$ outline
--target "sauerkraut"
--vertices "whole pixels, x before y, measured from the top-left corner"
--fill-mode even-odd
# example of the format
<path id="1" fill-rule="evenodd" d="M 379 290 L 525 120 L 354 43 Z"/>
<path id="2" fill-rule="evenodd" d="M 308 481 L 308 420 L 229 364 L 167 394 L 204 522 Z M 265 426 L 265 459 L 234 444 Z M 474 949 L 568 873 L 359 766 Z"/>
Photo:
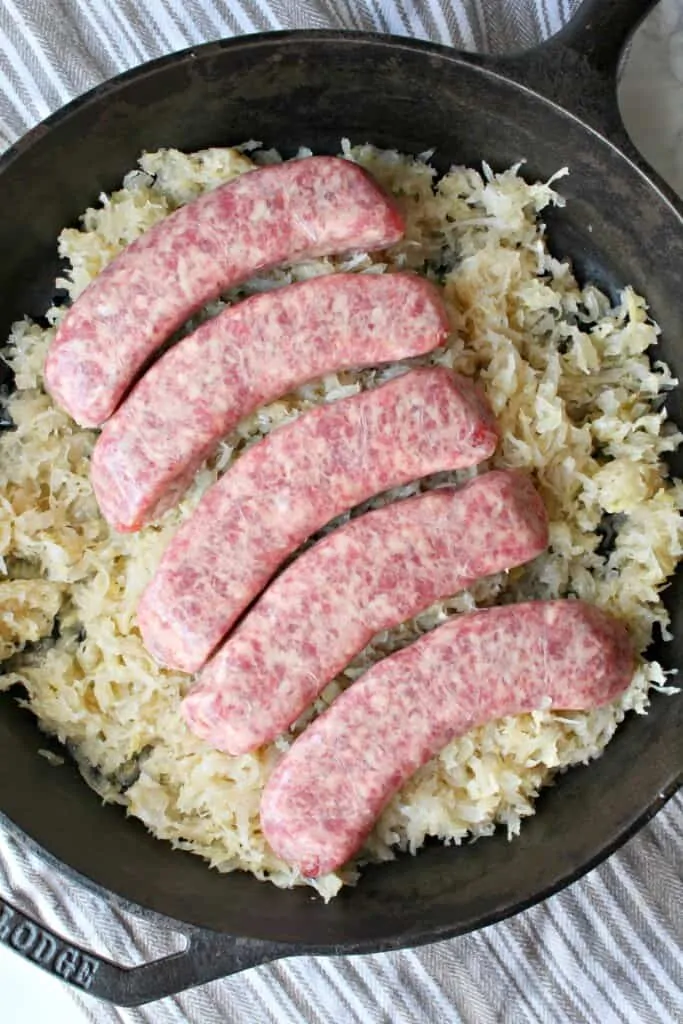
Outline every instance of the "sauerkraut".
<path id="1" fill-rule="evenodd" d="M 117 535 L 99 515 L 89 481 L 89 459 L 96 433 L 77 427 L 43 390 L 42 363 L 64 307 L 49 309 L 45 327 L 26 319 L 14 325 L 4 357 L 14 370 L 17 388 L 6 404 L 16 428 L 0 436 L 0 656 L 4 661 L 0 687 L 15 685 L 43 729 L 65 743 L 88 781 L 105 800 L 119 802 L 161 839 L 202 856 L 219 871 L 245 870 L 283 887 L 311 883 L 326 899 L 357 879 L 361 863 L 392 858 L 396 849 L 417 850 L 430 835 L 455 843 L 505 827 L 511 837 L 534 810 L 535 795 L 558 771 L 600 755 L 627 711 L 646 712 L 649 688 L 670 689 L 662 667 L 642 657 L 629 690 L 616 702 L 593 712 L 562 714 L 545 711 L 492 722 L 451 743 L 392 799 L 356 861 L 338 873 L 310 883 L 272 855 L 260 831 L 259 798 L 268 775 L 297 732 L 370 664 L 461 611 L 504 601 L 575 596 L 596 603 L 626 621 L 641 652 L 646 650 L 656 625 L 667 636 L 668 616 L 660 595 L 681 554 L 683 485 L 667 478 L 663 457 L 682 441 L 662 411 L 660 396 L 676 384 L 666 366 L 649 358 L 659 336 L 644 299 L 626 287 L 614 304 L 592 284 L 579 287 L 570 266 L 549 255 L 542 210 L 563 201 L 555 181 L 526 183 L 517 165 L 501 174 L 457 166 L 439 180 L 427 154 L 416 158 L 342 142 L 343 155 L 362 164 L 398 198 L 408 221 L 406 239 L 382 257 L 372 254 L 317 260 L 262 275 L 204 309 L 184 330 L 246 294 L 341 269 L 369 274 L 410 267 L 442 283 L 453 327 L 449 343 L 426 359 L 480 379 L 500 421 L 502 442 L 490 465 L 404 487 L 367 503 L 363 509 L 496 466 L 530 470 L 549 510 L 551 543 L 547 553 L 521 569 L 491 577 L 373 640 L 284 737 L 255 753 L 235 758 L 212 750 L 189 732 L 178 710 L 191 678 L 159 668 L 145 650 L 136 627 L 135 608 L 167 542 L 207 488 L 245 448 L 307 408 L 374 386 L 403 368 L 334 374 L 282 398 L 243 421 L 201 470 L 182 504 L 136 535 Z M 105 195 L 59 238 L 59 250 L 70 268 L 60 284 L 73 300 L 121 248 L 180 205 L 254 166 L 281 159 L 252 141 L 236 149 L 213 149 L 188 155 L 170 149 L 144 155 L 116 193 Z"/>

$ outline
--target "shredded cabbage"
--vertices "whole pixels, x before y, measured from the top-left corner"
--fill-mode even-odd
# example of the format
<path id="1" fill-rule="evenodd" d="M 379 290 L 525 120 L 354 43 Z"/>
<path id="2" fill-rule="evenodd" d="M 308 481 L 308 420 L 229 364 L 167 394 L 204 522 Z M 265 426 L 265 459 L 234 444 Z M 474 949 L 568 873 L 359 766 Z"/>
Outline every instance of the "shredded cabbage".
<path id="1" fill-rule="evenodd" d="M 190 733 L 178 711 L 190 678 L 158 667 L 143 647 L 134 619 L 137 602 L 173 532 L 211 484 L 247 446 L 309 407 L 372 387 L 405 368 L 333 374 L 271 404 L 243 421 L 202 469 L 181 505 L 136 535 L 116 535 L 99 515 L 89 481 L 89 458 L 96 433 L 77 427 L 43 391 L 42 363 L 63 309 L 50 309 L 47 328 L 25 319 L 13 326 L 5 357 L 15 372 L 17 389 L 7 404 L 17 429 L 0 437 L 0 656 L 5 662 L 1 686 L 19 683 L 42 728 L 69 745 L 90 785 L 105 799 L 120 802 L 158 837 L 201 855 L 219 871 L 245 870 L 284 887 L 306 882 L 273 855 L 259 830 L 259 796 L 272 768 L 298 731 L 371 663 L 461 611 L 497 602 L 576 595 L 625 619 L 643 652 L 657 623 L 666 635 L 668 619 L 660 594 L 681 555 L 683 484 L 668 479 L 662 458 L 682 441 L 654 400 L 676 384 L 665 364 L 648 360 L 647 349 L 656 351 L 659 329 L 648 317 L 646 301 L 626 287 L 615 304 L 590 283 L 580 288 L 569 265 L 550 256 L 541 215 L 546 206 L 563 204 L 554 181 L 527 184 L 518 165 L 501 174 L 457 166 L 439 181 L 426 153 L 414 158 L 342 141 L 342 154 L 364 166 L 397 197 L 407 217 L 407 237 L 382 259 L 373 253 L 317 260 L 258 276 L 201 312 L 186 329 L 244 295 L 341 269 L 370 274 L 411 267 L 442 283 L 453 327 L 449 342 L 435 354 L 412 363 L 437 363 L 479 378 L 501 423 L 502 444 L 489 466 L 530 469 L 549 511 L 551 543 L 547 552 L 526 567 L 489 578 L 378 638 L 327 688 L 287 735 L 254 754 L 234 758 L 212 750 Z M 430 834 L 451 843 L 490 834 L 498 823 L 515 836 L 539 791 L 558 771 L 599 755 L 628 710 L 646 712 L 650 687 L 670 691 L 661 666 L 641 659 L 629 690 L 609 707 L 562 715 L 545 710 L 490 723 L 454 741 L 415 775 L 387 806 L 359 858 L 344 870 L 311 883 L 326 899 L 357 879 L 359 863 L 389 859 L 397 847 L 415 852 Z M 183 203 L 276 155 L 249 142 L 238 149 L 213 149 L 188 155 L 170 149 L 144 155 L 118 191 L 84 213 L 80 228 L 63 230 L 58 245 L 70 268 L 61 283 L 73 299 L 125 245 Z M 365 503 L 366 509 L 419 490 L 416 483 Z M 614 537 L 611 548 L 601 549 L 601 530 L 608 520 Z M 474 475 L 471 471 L 433 479 L 429 486 Z"/>

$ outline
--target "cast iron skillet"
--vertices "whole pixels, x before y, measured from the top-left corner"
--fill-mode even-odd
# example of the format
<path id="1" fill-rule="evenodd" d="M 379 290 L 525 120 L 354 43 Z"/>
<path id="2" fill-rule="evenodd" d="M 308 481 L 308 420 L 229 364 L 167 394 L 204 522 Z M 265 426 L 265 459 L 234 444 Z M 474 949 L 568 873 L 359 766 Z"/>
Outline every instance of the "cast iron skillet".
<path id="1" fill-rule="evenodd" d="M 56 269 L 55 238 L 99 193 L 116 186 L 142 150 L 173 146 L 188 150 L 257 138 L 288 153 L 301 143 L 318 151 L 337 152 L 340 136 L 416 153 L 436 145 L 438 166 L 486 160 L 497 169 L 527 157 L 527 176 L 544 178 L 566 163 L 573 173 L 561 183 L 569 206 L 548 217 L 555 251 L 572 259 L 578 272 L 611 290 L 628 281 L 649 298 L 663 331 L 661 353 L 680 375 L 683 371 L 683 222 L 680 206 L 634 152 L 620 124 L 614 85 L 622 47 L 652 3 L 644 0 L 589 0 L 563 35 L 532 53 L 498 60 L 460 54 L 446 48 L 389 37 L 328 32 L 269 34 L 213 43 L 150 63 L 90 92 L 28 134 L 0 163 L 0 337 L 23 312 L 39 316 L 49 306 Z M 458 849 L 431 844 L 417 856 L 366 869 L 359 885 L 326 906 L 305 889 L 282 892 L 245 874 L 219 875 L 193 855 L 175 852 L 115 807 L 102 807 L 71 764 L 55 769 L 36 753 L 48 744 L 31 717 L 6 693 L 0 705 L 0 798 L 4 827 L 40 849 L 45 858 L 109 900 L 187 936 L 185 951 L 146 966 L 125 969 L 84 953 L 0 902 L 0 937 L 18 951 L 92 994 L 122 1005 L 137 1005 L 278 957 L 308 953 L 359 953 L 411 946 L 460 934 L 513 914 L 559 889 L 597 864 L 655 814 L 679 784 L 683 770 L 683 698 L 655 697 L 649 716 L 627 720 L 602 758 L 588 768 L 572 770 L 539 799 L 538 813 L 511 844 L 502 834 Z M 675 642 L 654 653 L 670 666 L 683 661 L 683 620 L 680 576 L 669 590 Z M 673 418 L 682 421 L 680 390 L 669 402 Z"/>

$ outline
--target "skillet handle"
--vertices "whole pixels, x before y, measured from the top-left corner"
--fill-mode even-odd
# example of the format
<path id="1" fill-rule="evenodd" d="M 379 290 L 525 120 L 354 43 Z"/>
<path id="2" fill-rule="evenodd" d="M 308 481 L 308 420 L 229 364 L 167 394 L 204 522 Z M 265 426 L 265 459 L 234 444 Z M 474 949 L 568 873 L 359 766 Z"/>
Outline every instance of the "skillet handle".
<path id="1" fill-rule="evenodd" d="M 533 50 L 507 56 L 487 59 L 488 66 L 502 72 L 573 113 L 627 152 L 628 156 L 650 173 L 651 169 L 640 156 L 627 135 L 620 116 L 616 92 L 620 66 L 629 40 L 641 22 L 656 4 L 657 0 L 583 0 L 573 17 L 561 31 Z"/>
<path id="2" fill-rule="evenodd" d="M 548 43 L 569 48 L 585 58 L 592 68 L 610 78 L 616 79 L 625 48 L 629 40 L 645 17 L 657 4 L 660 0 L 584 0 L 573 17 L 562 30 L 551 39 Z"/>
<path id="3" fill-rule="evenodd" d="M 236 938 L 202 930 L 184 930 L 187 943 L 184 949 L 156 961 L 138 966 L 124 968 L 68 942 L 0 899 L 0 940 L 28 960 L 88 995 L 125 1007 L 135 1007 L 279 958 L 302 950 L 253 940 Z"/>

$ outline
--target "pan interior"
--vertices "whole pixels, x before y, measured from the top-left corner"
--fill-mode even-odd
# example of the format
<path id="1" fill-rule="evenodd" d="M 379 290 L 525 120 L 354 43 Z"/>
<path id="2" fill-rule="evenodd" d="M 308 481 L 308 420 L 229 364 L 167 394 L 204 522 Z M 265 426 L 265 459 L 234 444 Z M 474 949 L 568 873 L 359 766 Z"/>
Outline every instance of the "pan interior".
<path id="1" fill-rule="evenodd" d="M 415 154 L 436 147 L 435 165 L 490 163 L 497 170 L 525 158 L 525 176 L 544 179 L 566 164 L 572 173 L 561 185 L 568 205 L 548 218 L 555 255 L 571 258 L 580 279 L 589 278 L 612 293 L 627 281 L 647 297 L 663 330 L 660 356 L 683 373 L 683 303 L 680 299 L 680 271 L 683 266 L 683 225 L 666 199 L 617 151 L 564 112 L 530 93 L 443 50 L 391 40 L 298 36 L 248 39 L 205 47 L 125 76 L 51 121 L 4 159 L 0 179 L 3 213 L 0 229 L 0 328 L 4 334 L 18 315 L 41 316 L 52 301 L 57 265 L 54 239 L 103 190 L 114 188 L 142 151 L 167 146 L 190 150 L 255 138 L 290 155 L 302 144 L 318 152 L 337 152 L 341 136 Z M 503 835 L 456 849 L 434 844 L 417 855 L 366 870 L 360 884 L 326 907 L 306 890 L 280 891 L 242 874 L 223 876 L 209 870 L 198 858 L 171 849 L 113 807 L 102 807 L 70 765 L 57 770 L 35 752 L 48 745 L 30 716 L 7 694 L 0 696 L 0 809 L 54 857 L 89 880 L 131 902 L 186 922 L 234 934 L 322 947 L 351 949 L 408 944 L 465 930 L 522 906 L 588 867 L 662 801 L 681 769 L 679 731 L 683 723 L 683 700 L 656 696 L 648 717 L 628 719 L 598 763 L 569 773 L 539 799 L 538 811 L 511 845 Z M 676 641 L 653 653 L 667 667 L 681 662 L 683 631 L 679 575 L 668 592 Z M 670 415 L 683 422 L 679 391 L 671 396 Z"/>

